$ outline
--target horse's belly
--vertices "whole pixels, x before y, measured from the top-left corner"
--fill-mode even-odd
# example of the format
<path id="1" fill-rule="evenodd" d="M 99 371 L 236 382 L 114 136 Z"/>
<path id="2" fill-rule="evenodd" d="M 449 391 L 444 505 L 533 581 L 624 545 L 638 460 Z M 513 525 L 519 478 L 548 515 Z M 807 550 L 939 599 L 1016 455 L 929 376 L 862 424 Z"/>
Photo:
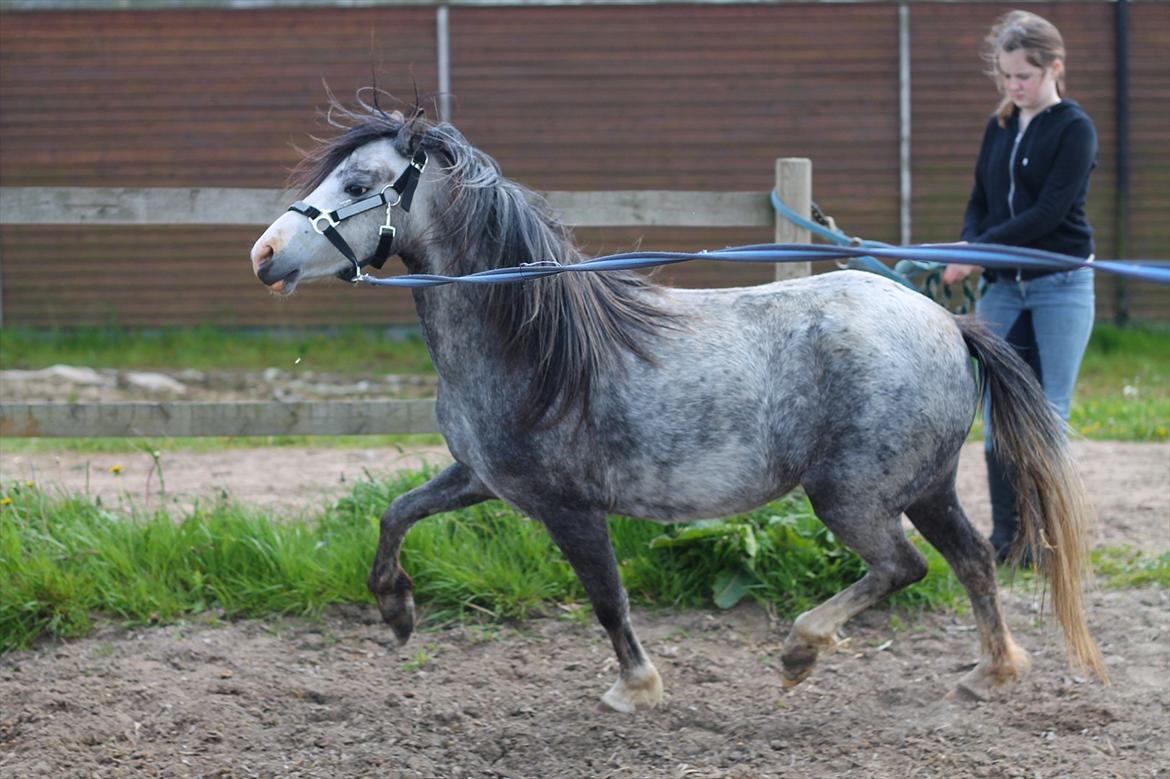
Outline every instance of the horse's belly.
<path id="1" fill-rule="evenodd" d="M 721 501 L 704 500 L 691 502 L 686 500 L 669 500 L 665 502 L 636 502 L 627 507 L 618 508 L 615 513 L 663 523 L 688 522 L 722 518 L 750 511 L 782 496 L 796 487 L 793 485 L 774 492 L 740 496 Z"/>
<path id="2" fill-rule="evenodd" d="M 758 465 L 754 467 L 729 459 L 712 458 L 693 463 L 693 467 L 658 467 L 651 465 L 627 471 L 619 479 L 620 485 L 615 494 L 614 512 L 662 522 L 679 522 L 724 517 L 754 509 L 791 491 L 798 483 L 798 476 L 778 474 Z"/>

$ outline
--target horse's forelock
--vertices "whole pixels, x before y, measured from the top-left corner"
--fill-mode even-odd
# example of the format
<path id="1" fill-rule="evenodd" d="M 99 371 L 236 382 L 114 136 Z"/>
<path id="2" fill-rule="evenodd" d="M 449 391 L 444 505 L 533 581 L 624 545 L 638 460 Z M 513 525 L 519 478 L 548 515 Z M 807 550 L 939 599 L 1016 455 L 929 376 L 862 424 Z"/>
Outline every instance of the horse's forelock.
<path id="1" fill-rule="evenodd" d="M 330 101 L 325 113 L 325 122 L 341 131 L 330 139 L 314 138 L 318 145 L 305 153 L 301 161 L 292 172 L 290 185 L 304 195 L 315 189 L 348 157 L 359 148 L 374 141 L 387 139 L 392 141 L 397 152 L 408 158 L 420 140 L 433 125 L 420 111 L 412 111 L 407 118 L 397 111 L 386 112 L 375 104 L 371 105 L 359 99 L 359 108 L 355 109 L 343 105 L 330 94 Z"/>

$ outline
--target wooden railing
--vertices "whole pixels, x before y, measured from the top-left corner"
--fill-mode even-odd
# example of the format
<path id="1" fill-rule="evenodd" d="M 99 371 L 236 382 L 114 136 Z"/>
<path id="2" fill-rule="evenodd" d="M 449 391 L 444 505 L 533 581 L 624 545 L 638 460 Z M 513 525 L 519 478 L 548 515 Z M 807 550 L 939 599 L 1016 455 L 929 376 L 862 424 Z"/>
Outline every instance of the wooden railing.
<path id="1" fill-rule="evenodd" d="M 4 388 L 0 385 L 0 437 L 160 437 L 389 434 L 437 432 L 433 400 L 308 401 L 300 402 L 201 402 L 21 403 L 4 401 Z M 199 188 L 194 189 L 5 187 L 0 188 L 0 224 L 205 225 L 265 225 L 296 199 L 289 193 L 275 190 Z M 774 213 L 767 192 L 696 192 L 651 190 L 604 192 L 546 192 L 547 200 L 567 224 L 594 227 L 662 226 L 683 227 L 774 227 L 776 242 L 808 243 L 809 235 Z M 811 163 L 808 159 L 790 158 L 776 160 L 776 184 L 778 196 L 798 213 L 808 215 L 811 207 Z M 776 265 L 777 279 L 804 276 L 810 272 L 807 264 Z"/>

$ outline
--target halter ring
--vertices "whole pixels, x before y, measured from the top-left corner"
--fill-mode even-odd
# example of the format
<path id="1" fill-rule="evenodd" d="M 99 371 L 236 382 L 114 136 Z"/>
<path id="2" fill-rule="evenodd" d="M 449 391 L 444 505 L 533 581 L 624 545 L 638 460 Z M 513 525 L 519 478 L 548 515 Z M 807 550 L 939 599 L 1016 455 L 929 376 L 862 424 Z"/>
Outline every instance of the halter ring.
<path id="1" fill-rule="evenodd" d="M 314 230 L 320 235 L 324 235 L 328 229 L 337 227 L 339 222 L 333 219 L 332 215 L 329 213 L 323 213 L 310 220 Z M 325 228 L 321 228 L 318 223 L 324 221 L 329 225 Z"/>
<path id="2" fill-rule="evenodd" d="M 385 198 L 385 194 L 388 189 L 392 189 L 393 184 L 388 184 L 383 187 L 380 193 L 383 197 L 386 203 L 387 210 L 400 204 L 402 200 L 402 193 L 395 190 L 397 196 L 395 200 L 391 201 Z"/>

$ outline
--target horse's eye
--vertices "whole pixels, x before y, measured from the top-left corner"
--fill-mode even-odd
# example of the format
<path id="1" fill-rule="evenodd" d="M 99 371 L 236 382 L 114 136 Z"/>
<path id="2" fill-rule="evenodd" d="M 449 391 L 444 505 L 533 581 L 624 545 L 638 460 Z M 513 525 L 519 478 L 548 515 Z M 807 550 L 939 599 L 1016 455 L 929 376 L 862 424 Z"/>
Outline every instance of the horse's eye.
<path id="1" fill-rule="evenodd" d="M 363 186 L 356 184 L 351 184 L 345 187 L 344 192 L 351 197 L 360 197 L 369 191 L 368 187 Z"/>

